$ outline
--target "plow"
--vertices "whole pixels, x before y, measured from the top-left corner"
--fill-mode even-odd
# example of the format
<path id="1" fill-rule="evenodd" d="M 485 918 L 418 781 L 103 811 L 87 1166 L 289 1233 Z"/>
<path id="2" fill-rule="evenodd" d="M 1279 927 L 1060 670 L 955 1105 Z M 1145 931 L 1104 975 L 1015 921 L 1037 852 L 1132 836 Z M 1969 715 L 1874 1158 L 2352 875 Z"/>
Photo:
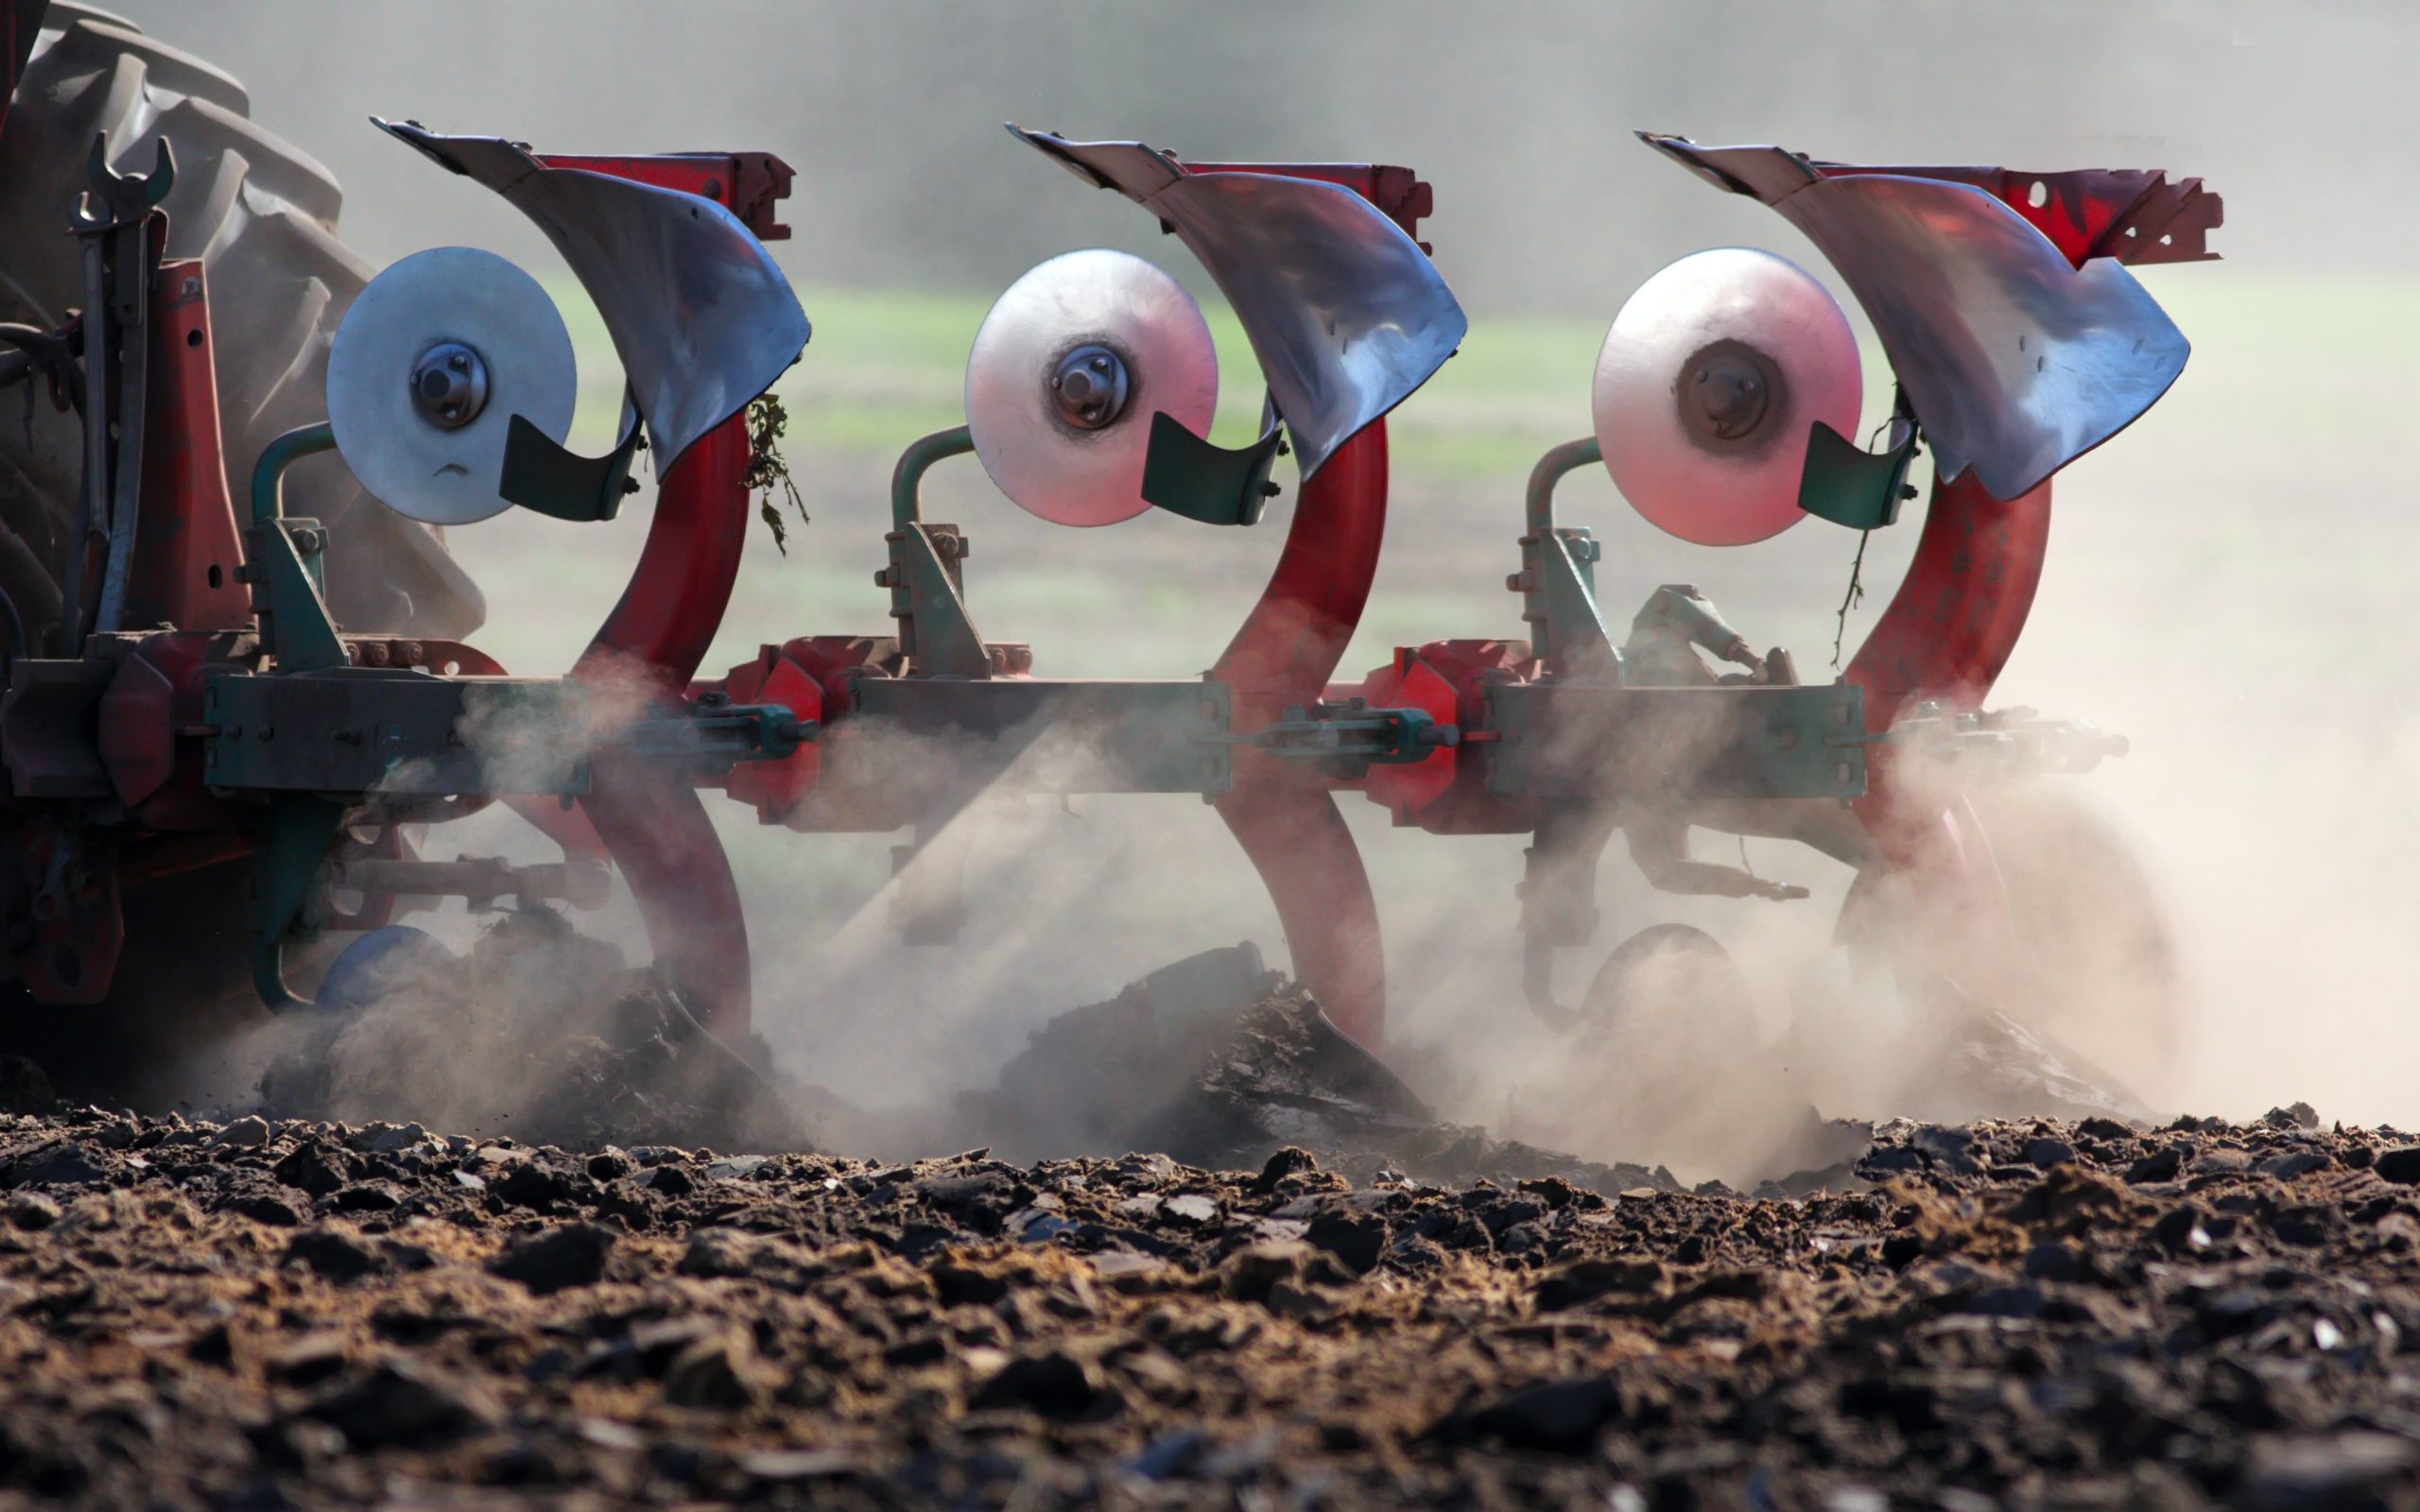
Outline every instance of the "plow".
<path id="1" fill-rule="evenodd" d="M 1782 902 L 1804 893 L 1690 854 L 1691 830 L 1802 843 L 1855 872 L 1839 932 L 1876 945 L 1911 1000 L 2012 1008 L 2028 943 L 1976 795 L 2013 778 L 2083 772 L 2125 745 L 2087 724 L 1985 707 L 2022 632 L 2046 558 L 2054 475 L 2150 409 L 2185 367 L 2187 340 L 2127 269 L 2205 258 L 2219 198 L 2156 171 L 1856 164 L 1642 133 L 1642 149 L 1772 209 L 1816 247 L 1870 324 L 1889 369 L 1891 402 L 1872 416 L 1855 332 L 1823 282 L 1773 253 L 1725 248 L 1684 256 L 1635 292 L 1613 322 L 1592 381 L 1590 433 L 1540 457 L 1508 527 L 1506 636 L 1407 644 L 1357 679 L 1341 666 L 1374 590 L 1389 519 L 1387 425 L 1464 340 L 1464 314 L 1420 235 L 1449 221 L 1415 170 L 1378 163 L 1232 163 L 1011 128 L 1011 150 L 1155 217 L 1226 300 L 1249 342 L 1262 423 L 1241 447 L 1208 439 L 1222 377 L 1201 311 L 1168 271 L 1121 251 L 1072 250 L 1017 279 L 970 337 L 965 424 L 908 441 L 897 461 L 875 590 L 834 633 L 766 628 L 751 660 L 708 669 L 754 520 L 751 409 L 812 346 L 808 315 L 769 251 L 794 171 L 770 151 L 584 154 L 380 121 L 412 167 L 501 198 L 538 227 L 600 313 L 625 380 L 613 446 L 593 457 L 567 448 L 578 381 L 567 328 L 538 277 L 487 251 L 440 246 L 397 262 L 326 316 L 320 369 L 269 404 L 228 389 L 229 347 L 265 325 L 254 300 L 233 320 L 212 266 L 181 248 L 178 186 L 225 166 L 183 151 L 164 126 L 68 142 L 0 116 L 0 148 L 74 152 L 73 195 L 41 206 L 56 290 L 0 324 L 0 389 L 73 487 L 43 495 L 17 460 L 0 557 L 8 692 L 0 705 L 0 950 L 35 1015 L 108 1001 L 132 957 L 193 945 L 144 935 L 144 895 L 199 875 L 242 902 L 240 927 L 208 940 L 272 1010 L 359 1005 L 448 954 L 401 919 L 430 899 L 593 907 L 626 886 L 666 985 L 703 1032 L 744 1044 L 756 997 L 740 893 L 709 805 L 735 803 L 792 833 L 898 834 L 894 919 L 908 945 L 945 943 L 960 919 L 951 826 L 992 793 L 1155 794 L 1208 802 L 1268 886 L 1294 973 L 1345 1040 L 1384 1053 L 1389 987 L 1378 907 L 1341 804 L 1361 800 L 1432 836 L 1525 835 L 1525 876 L 1502 925 L 1521 938 L 1521 996 L 1558 1030 L 1644 1009 L 1642 963 L 1678 952 L 1721 976 L 1721 945 L 1670 921 L 1645 920 L 1575 997 L 1557 966 L 1599 933 L 1596 878 L 1614 835 L 1660 891 Z M 1206 671 L 1151 681 L 1053 678 L 1035 648 L 980 633 L 968 529 L 925 517 L 923 479 L 970 455 L 1014 507 L 1079 531 L 1165 509 L 1225 550 L 1291 494 L 1270 583 Z M 1756 647 L 1696 585 L 1660 587 L 1626 624 L 1598 594 L 1599 540 L 1557 515 L 1557 483 L 1600 466 L 1649 524 L 1691 544 L 1748 549 L 1788 528 L 1919 531 L 1908 575 L 1834 680 L 1807 679 L 1790 650 Z M 619 602 L 567 673 L 514 676 L 471 643 L 476 604 L 438 538 L 517 507 L 574 530 L 611 530 L 643 463 L 658 481 L 640 560 Z M 6 9 L 11 69 L 56 82 L 113 28 L 23 0 Z M 501 803 L 561 852 L 539 863 L 422 859 L 415 836 Z M 366 498 L 320 504 L 337 469 Z"/>

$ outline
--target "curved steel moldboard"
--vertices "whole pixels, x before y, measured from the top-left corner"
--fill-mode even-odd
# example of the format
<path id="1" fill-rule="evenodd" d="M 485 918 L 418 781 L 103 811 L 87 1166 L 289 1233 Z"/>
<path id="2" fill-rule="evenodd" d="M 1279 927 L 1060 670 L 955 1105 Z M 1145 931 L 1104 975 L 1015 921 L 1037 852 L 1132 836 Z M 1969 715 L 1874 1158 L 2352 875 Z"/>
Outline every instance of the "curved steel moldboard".
<path id="1" fill-rule="evenodd" d="M 1011 132 L 1097 185 L 1117 189 L 1157 215 L 1186 244 L 1235 308 L 1296 447 L 1304 478 L 1311 477 L 1345 440 L 1407 399 L 1453 354 L 1468 326 L 1463 311 L 1417 243 L 1383 213 L 1351 191 L 1324 182 L 1243 172 L 1189 173 L 1164 154 L 1135 143 L 1075 143 L 1010 126 Z"/>
<path id="2" fill-rule="evenodd" d="M 2081 268 L 2004 200 L 1979 184 L 1982 170 L 1961 170 L 1954 180 L 1816 165 L 1777 146 L 1705 147 L 1680 138 L 1641 132 L 1641 140 L 1719 187 L 1762 199 L 1798 226 L 1832 263 L 1866 312 L 1935 451 L 1938 474 L 1952 480 L 1971 465 L 1983 488 L 1998 500 L 2014 499 L 2140 417 L 2172 384 L 2189 354 L 2189 342 L 2118 261 L 2090 255 Z"/>
<path id="3" fill-rule="evenodd" d="M 2013 500 L 2133 422 L 2164 394 L 2187 364 L 2190 344 L 2134 277 L 2114 260 L 2093 259 L 2078 268 L 1997 198 L 1974 186 L 1883 175 L 1820 180 L 1789 196 L 1776 208 L 1821 248 L 1864 307 L 1932 446 L 1938 473 L 1953 480 L 1969 466 L 1995 499 Z"/>
<path id="4" fill-rule="evenodd" d="M 796 296 L 757 238 L 727 209 L 703 198 L 581 170 L 546 168 L 516 144 L 494 138 L 440 135 L 414 123 L 372 122 L 445 167 L 494 190 L 528 216 L 558 249 L 598 307 L 648 425 L 659 477 L 700 437 L 760 395 L 798 358 L 811 330 Z"/>

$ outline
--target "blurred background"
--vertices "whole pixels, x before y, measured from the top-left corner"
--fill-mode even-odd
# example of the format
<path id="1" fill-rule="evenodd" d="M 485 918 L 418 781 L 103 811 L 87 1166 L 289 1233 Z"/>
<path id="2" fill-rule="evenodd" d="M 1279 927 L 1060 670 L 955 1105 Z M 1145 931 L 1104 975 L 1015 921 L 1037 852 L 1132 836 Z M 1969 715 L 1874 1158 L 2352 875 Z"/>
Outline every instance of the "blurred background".
<path id="1" fill-rule="evenodd" d="M 1090 191 L 1001 132 L 1003 120 L 1206 157 L 1372 160 L 1413 165 L 1437 190 L 1424 236 L 1473 318 L 1463 352 L 1392 421 L 1395 481 L 1387 564 L 1345 676 L 1377 665 L 1394 644 L 1520 630 L 1511 594 L 1522 481 L 1539 451 L 1585 433 L 1594 352 L 1626 294 L 1665 262 L 1710 245 L 1759 245 L 1830 274 L 1778 215 L 1682 174 L 1632 139 L 1640 128 L 1859 161 L 2169 168 L 2225 196 L 2222 262 L 2143 270 L 2196 351 L 2176 388 L 2135 428 L 2061 475 L 2055 541 L 2031 627 L 1995 699 L 2092 719 L 2132 737 L 2133 754 L 2080 781 L 2138 848 L 2184 942 L 2191 1031 L 2159 1064 L 2121 1068 L 2171 1107 L 2245 1115 L 2299 1096 L 2347 1121 L 2410 1120 L 2420 1021 L 2412 870 L 2420 739 L 2407 606 L 2420 576 L 2420 499 L 2403 466 L 2420 322 L 2420 201 L 2409 192 L 2420 12 L 2402 5 L 1500 4 L 751 4 L 123 0 L 113 9 L 245 80 L 257 120 L 321 158 L 346 185 L 345 237 L 372 265 L 444 243 L 491 247 L 547 278 L 581 337 L 584 442 L 600 442 L 620 387 L 610 347 L 542 238 L 500 201 L 372 129 L 372 112 L 562 150 L 771 149 L 799 169 L 775 256 L 801 290 L 815 339 L 781 387 L 812 524 L 753 544 L 711 672 L 796 633 L 888 630 L 877 589 L 890 462 L 910 438 L 959 421 L 965 350 L 992 297 L 1029 265 L 1069 248 L 1118 246 L 1155 259 L 1202 295 L 1222 346 L 1222 440 L 1241 436 L 1260 403 L 1248 351 L 1185 251 L 1121 197 Z M 869 1100 L 900 1100 L 983 1079 L 1040 1019 L 1191 951 L 1249 936 L 1282 957 L 1273 914 L 1211 813 L 1181 799 L 1004 804 L 977 837 L 971 927 L 950 951 L 899 948 L 884 921 L 890 837 L 797 837 L 725 812 L 760 953 L 760 1025 L 800 1070 Z M 1214 660 L 1269 573 L 1293 490 L 1254 532 L 1217 532 L 1154 512 L 1109 532 L 1058 531 L 1008 505 L 969 459 L 932 474 L 925 511 L 971 532 L 970 602 L 988 639 L 1033 641 L 1040 674 L 1191 677 Z M 1398 1038 L 1460 1115 L 1483 1119 L 1517 1103 L 1523 1058 L 1552 1052 L 1520 1006 L 1512 947 L 1520 843 L 1391 833 L 1379 810 L 1349 798 L 1387 917 Z M 1757 645 L 1789 645 L 1810 679 L 1828 667 L 1857 539 L 1820 522 L 1737 552 L 1698 549 L 1656 534 L 1594 472 L 1565 487 L 1564 519 L 1599 531 L 1607 619 L 1620 626 L 1658 583 L 1696 582 Z M 451 535 L 492 604 L 481 643 L 520 673 L 562 668 L 618 594 L 644 533 L 644 496 L 614 525 L 579 528 L 518 514 Z M 1660 899 L 1616 849 L 1605 868 L 1601 950 L 1652 921 L 1697 921 L 1741 950 L 1778 1034 L 1795 971 L 1824 951 L 1844 872 L 1810 852 L 1754 842 L 1758 871 L 1817 889 L 1797 904 Z M 1888 597 L 1917 532 L 1913 517 L 1873 540 L 1844 652 Z"/>

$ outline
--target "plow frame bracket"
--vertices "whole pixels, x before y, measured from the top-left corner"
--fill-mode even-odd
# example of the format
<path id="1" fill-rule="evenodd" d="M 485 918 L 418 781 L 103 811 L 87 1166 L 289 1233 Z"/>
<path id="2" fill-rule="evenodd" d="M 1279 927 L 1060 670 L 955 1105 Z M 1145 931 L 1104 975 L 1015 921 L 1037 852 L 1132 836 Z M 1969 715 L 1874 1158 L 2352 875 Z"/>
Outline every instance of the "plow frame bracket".
<path id="1" fill-rule="evenodd" d="M 1488 758 L 1487 789 L 1506 797 L 1627 801 L 1821 799 L 1856 799 L 1866 791 L 1862 691 L 1849 682 L 1812 686 L 1624 687 L 1594 681 L 1551 680 L 1539 683 L 1495 682 L 1486 686 L 1487 729 L 1501 732 Z"/>
<path id="2" fill-rule="evenodd" d="M 1227 739 L 1232 724 L 1231 691 L 1217 681 L 1107 681 L 1011 678 L 975 679 L 865 678 L 856 681 L 853 711 L 824 750 L 835 782 L 849 783 L 847 744 L 887 730 L 945 743 L 954 758 L 981 742 L 996 747 L 986 767 L 1008 773 L 1028 751 L 1067 749 L 1068 760 L 1045 759 L 1029 782 L 1008 784 L 1028 791 L 1102 793 L 1225 793 L 1234 777 Z"/>

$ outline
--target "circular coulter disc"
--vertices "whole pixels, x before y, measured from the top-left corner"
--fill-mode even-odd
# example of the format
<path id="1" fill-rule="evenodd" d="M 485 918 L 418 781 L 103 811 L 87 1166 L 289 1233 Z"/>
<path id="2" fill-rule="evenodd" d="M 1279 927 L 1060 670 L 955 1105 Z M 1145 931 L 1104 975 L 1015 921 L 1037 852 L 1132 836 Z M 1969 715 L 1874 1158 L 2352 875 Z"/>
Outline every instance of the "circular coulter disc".
<path id="1" fill-rule="evenodd" d="M 1063 254 L 1030 268 L 1000 296 L 975 336 L 964 390 L 968 423 L 978 458 L 994 484 L 1016 504 L 1044 520 L 1092 527 L 1127 520 L 1150 507 L 1140 493 L 1153 412 L 1165 412 L 1198 435 L 1208 434 L 1217 398 L 1217 358 L 1206 322 L 1191 297 L 1164 270 L 1126 252 L 1098 249 Z"/>
<path id="2" fill-rule="evenodd" d="M 509 507 L 498 492 L 510 417 L 519 414 L 559 443 L 569 429 L 577 390 L 574 352 L 562 316 L 535 279 L 506 259 L 484 250 L 457 247 L 428 249 L 400 260 L 372 281 L 351 305 L 332 343 L 326 387 L 330 418 L 340 455 L 362 486 L 395 512 L 428 524 L 461 524 L 489 518 Z"/>
<path id="3" fill-rule="evenodd" d="M 1804 518 L 1796 500 L 1810 428 L 1819 420 L 1853 439 L 1862 393 L 1856 339 L 1839 305 L 1815 279 L 1781 256 L 1733 247 L 1694 253 L 1666 266 L 1634 291 L 1616 317 L 1599 357 L 1593 390 L 1594 427 L 1609 471 L 1622 494 L 1650 523 L 1681 539 L 1703 545 L 1738 545 L 1767 539 Z"/>

